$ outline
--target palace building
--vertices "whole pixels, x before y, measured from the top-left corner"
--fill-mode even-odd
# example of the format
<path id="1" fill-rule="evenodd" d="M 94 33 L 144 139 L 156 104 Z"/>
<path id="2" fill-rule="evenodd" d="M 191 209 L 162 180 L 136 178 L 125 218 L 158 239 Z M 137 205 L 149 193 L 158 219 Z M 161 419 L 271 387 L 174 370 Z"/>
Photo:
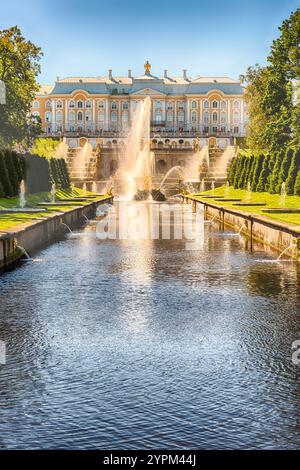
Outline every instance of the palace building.
<path id="1" fill-rule="evenodd" d="M 240 81 L 225 77 L 205 77 L 191 78 L 184 69 L 182 76 L 170 77 L 166 69 L 162 77 L 152 75 L 148 60 L 145 65 L 144 75 L 134 77 L 129 69 L 127 76 L 115 76 L 110 69 L 107 77 L 72 77 L 56 80 L 54 85 L 41 86 L 32 105 L 32 115 L 40 117 L 43 131 L 46 135 L 63 135 L 67 137 L 71 146 L 76 144 L 74 138 L 80 136 L 109 138 L 110 134 L 118 138 L 125 135 L 139 101 L 149 96 L 152 102 L 151 131 L 152 135 L 163 135 L 207 138 L 214 136 L 217 140 L 222 139 L 224 148 L 236 137 L 245 136 L 247 129 L 247 115 Z"/>

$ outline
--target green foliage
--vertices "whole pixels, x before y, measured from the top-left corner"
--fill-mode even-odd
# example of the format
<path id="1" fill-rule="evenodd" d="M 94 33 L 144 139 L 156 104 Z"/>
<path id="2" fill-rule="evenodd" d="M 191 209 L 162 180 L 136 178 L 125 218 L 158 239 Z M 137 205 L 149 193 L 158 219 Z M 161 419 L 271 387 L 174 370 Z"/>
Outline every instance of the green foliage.
<path id="1" fill-rule="evenodd" d="M 7 160 L 3 151 L 1 152 L 0 150 L 0 179 L 2 188 L 3 196 L 8 197 L 14 196 L 14 192 L 13 187 L 11 183 L 7 166 Z"/>
<path id="2" fill-rule="evenodd" d="M 35 139 L 34 144 L 31 150 L 33 154 L 44 156 L 48 158 L 49 158 L 53 157 L 56 150 L 59 144 L 59 140 L 57 140 L 50 138 L 37 138 L 39 139 Z"/>
<path id="3" fill-rule="evenodd" d="M 270 158 L 267 154 L 264 158 L 261 171 L 259 177 L 258 182 L 256 187 L 256 191 L 261 192 L 269 191 L 268 190 L 268 180 L 270 172 Z"/>
<path id="4" fill-rule="evenodd" d="M 28 124 L 28 114 L 30 110 L 32 102 L 39 88 L 36 79 L 40 71 L 39 62 L 41 55 L 40 48 L 36 47 L 32 42 L 28 41 L 23 37 L 19 28 L 16 26 L 11 28 L 0 31 L 0 79 L 4 82 L 6 89 L 6 103 L 0 106 L 0 145 L 10 145 L 17 142 L 19 143 L 27 139 L 28 135 L 32 135 L 39 130 L 35 120 L 30 120 L 31 124 Z"/>
<path id="5" fill-rule="evenodd" d="M 269 184 L 269 188 L 268 188 L 270 193 L 273 194 L 277 193 L 278 184 L 279 178 L 279 173 L 284 155 L 283 151 L 282 150 L 275 153 L 274 152 L 273 161 L 273 168 L 271 172 L 270 173 Z"/>
<path id="6" fill-rule="evenodd" d="M 279 151 L 282 147 L 288 145 L 291 139 L 299 143 L 300 139 L 300 104 L 292 101 L 293 91 L 292 80 L 299 80 L 300 76 L 300 7 L 288 19 L 283 22 L 280 28 L 280 36 L 273 42 L 268 60 L 268 65 L 264 67 L 255 66 L 248 69 L 246 75 L 241 77 L 245 87 L 245 99 L 248 105 L 249 119 L 247 145 L 258 152 L 262 149 Z"/>
<path id="7" fill-rule="evenodd" d="M 299 170 L 295 181 L 294 192 L 295 195 L 300 196 L 300 170 Z"/>
<path id="8" fill-rule="evenodd" d="M 282 160 L 282 161 L 279 174 L 277 187 L 276 190 L 277 193 L 280 193 L 282 184 L 287 180 L 288 175 L 290 166 L 294 151 L 292 147 L 288 147 L 285 152 L 285 154 Z"/>
<path id="9" fill-rule="evenodd" d="M 251 190 L 256 192 L 259 181 L 259 179 L 263 166 L 263 165 L 265 158 L 264 154 L 260 154 L 257 158 L 256 156 L 256 161 L 253 173 L 252 181 L 251 186 Z"/>
<path id="10" fill-rule="evenodd" d="M 298 172 L 300 168 L 300 149 L 294 149 L 293 154 L 293 155 L 289 169 L 288 176 L 286 183 L 286 190 L 288 195 L 290 195 L 294 194 L 295 183 Z"/>

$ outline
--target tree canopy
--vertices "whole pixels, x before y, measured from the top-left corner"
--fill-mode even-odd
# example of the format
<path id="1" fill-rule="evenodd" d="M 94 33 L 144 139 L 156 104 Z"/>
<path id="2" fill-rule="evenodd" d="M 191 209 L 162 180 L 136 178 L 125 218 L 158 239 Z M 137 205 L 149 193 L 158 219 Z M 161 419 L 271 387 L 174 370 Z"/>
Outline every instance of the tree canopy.
<path id="1" fill-rule="evenodd" d="M 38 133 L 38 127 L 36 122 L 28 117 L 33 99 L 39 88 L 36 79 L 40 71 L 40 67 L 39 62 L 42 54 L 41 49 L 23 37 L 19 28 L 16 26 L 0 31 L 0 79 L 4 82 L 6 89 L 6 104 L 0 104 L 0 146 L 6 146 L 22 142 L 29 133 L 30 127 L 32 127 L 30 134 Z"/>

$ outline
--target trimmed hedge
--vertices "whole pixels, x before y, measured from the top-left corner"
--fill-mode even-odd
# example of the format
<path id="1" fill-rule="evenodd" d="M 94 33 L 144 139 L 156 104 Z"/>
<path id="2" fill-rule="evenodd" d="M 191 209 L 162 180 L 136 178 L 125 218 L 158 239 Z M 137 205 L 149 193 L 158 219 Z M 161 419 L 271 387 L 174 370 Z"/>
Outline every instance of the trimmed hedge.
<path id="1" fill-rule="evenodd" d="M 245 153 L 238 155 L 231 163 L 228 170 L 228 182 L 237 189 L 246 189 L 249 181 L 250 181 L 252 191 L 276 193 L 280 194 L 282 183 L 286 181 L 286 188 L 289 195 L 295 194 L 300 196 L 300 148 L 290 146 L 272 155 L 267 154 L 253 155 L 245 155 Z"/>
<path id="2" fill-rule="evenodd" d="M 24 178 L 26 186 L 27 193 L 43 192 L 50 191 L 52 183 L 55 183 L 56 187 L 65 189 L 70 187 L 70 179 L 66 163 L 64 159 L 42 157 L 30 154 L 20 155 L 16 152 L 12 150 L 0 150 L 0 197 L 12 197 L 18 195 L 20 183 Z"/>

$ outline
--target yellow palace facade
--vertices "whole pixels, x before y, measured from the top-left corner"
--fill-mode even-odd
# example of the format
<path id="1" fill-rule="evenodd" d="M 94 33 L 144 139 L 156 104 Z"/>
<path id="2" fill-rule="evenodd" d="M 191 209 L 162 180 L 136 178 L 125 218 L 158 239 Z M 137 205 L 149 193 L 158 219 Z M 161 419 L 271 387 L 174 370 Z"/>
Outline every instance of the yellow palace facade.
<path id="1" fill-rule="evenodd" d="M 180 77 L 170 77 L 166 69 L 161 78 L 151 74 L 150 64 L 146 62 L 144 75 L 133 77 L 130 69 L 126 76 L 115 76 L 110 69 L 106 77 L 72 77 L 56 80 L 54 85 L 41 86 L 32 105 L 31 113 L 41 119 L 43 132 L 48 135 L 83 136 L 106 136 L 113 135 L 121 137 L 126 133 L 139 102 L 149 96 L 152 102 L 151 129 L 152 134 L 166 134 L 174 136 L 186 135 L 191 136 L 225 138 L 227 142 L 234 137 L 245 136 L 247 131 L 247 114 L 240 82 L 226 77 L 204 77 L 190 78 L 185 69 Z"/>

